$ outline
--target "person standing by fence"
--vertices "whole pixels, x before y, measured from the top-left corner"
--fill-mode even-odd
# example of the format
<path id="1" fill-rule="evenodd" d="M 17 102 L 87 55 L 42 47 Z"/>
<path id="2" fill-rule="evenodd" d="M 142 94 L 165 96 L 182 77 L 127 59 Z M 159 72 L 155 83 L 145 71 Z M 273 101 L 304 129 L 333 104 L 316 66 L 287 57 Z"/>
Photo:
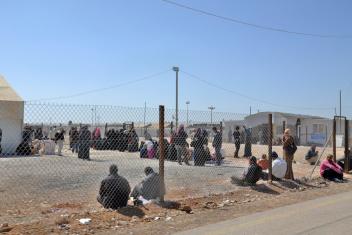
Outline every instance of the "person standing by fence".
<path id="1" fill-rule="evenodd" d="M 78 145 L 79 137 L 79 133 L 77 129 L 77 127 L 72 127 L 69 133 L 70 143 L 70 147 L 72 151 L 72 153 L 78 152 Z"/>
<path id="2" fill-rule="evenodd" d="M 90 155 L 89 157 L 91 138 L 91 134 L 87 126 L 85 126 L 81 128 L 79 135 L 79 143 L 78 158 L 86 160 L 90 160 Z"/>
<path id="3" fill-rule="evenodd" d="M 294 175 L 292 165 L 294 157 L 294 156 L 295 151 L 296 153 L 297 147 L 294 141 L 294 138 L 292 137 L 290 129 L 286 129 L 284 133 L 283 140 L 283 147 L 284 159 L 287 163 L 287 169 L 285 177 L 287 179 L 294 180 Z"/>
<path id="4" fill-rule="evenodd" d="M 248 127 L 244 126 L 243 127 L 245 131 L 245 144 L 244 157 L 247 157 L 248 158 L 252 156 L 252 132 L 251 128 L 246 128 Z"/>
<path id="5" fill-rule="evenodd" d="M 177 153 L 177 160 L 180 165 L 182 165 L 182 161 L 183 161 L 187 164 L 185 165 L 189 165 L 188 159 L 187 140 L 188 136 L 184 129 L 184 125 L 181 124 L 178 129 L 174 140 L 175 146 Z M 183 160 L 182 158 L 183 155 Z"/>
<path id="6" fill-rule="evenodd" d="M 206 145 L 207 144 L 201 128 L 198 128 L 194 137 L 191 143 L 191 147 L 194 147 L 194 165 L 197 166 L 204 166 L 207 159 L 207 153 L 206 153 L 204 145 Z"/>
<path id="7" fill-rule="evenodd" d="M 233 134 L 235 146 L 236 150 L 235 148 L 234 158 L 238 158 L 239 157 L 238 153 L 239 154 L 241 142 L 240 143 L 240 138 L 241 134 L 239 130 L 241 128 L 238 126 L 237 125 Z"/>
<path id="8" fill-rule="evenodd" d="M 58 155 L 60 156 L 62 155 L 62 151 L 64 143 L 64 136 L 65 132 L 63 128 L 59 128 L 61 129 L 57 131 L 55 135 L 55 141 L 57 145 L 58 149 Z"/>
<path id="9" fill-rule="evenodd" d="M 222 157 L 221 153 L 222 141 L 222 135 L 221 131 L 218 131 L 216 127 L 213 127 L 213 130 L 215 134 L 212 145 L 213 146 L 215 150 L 216 163 L 219 167 L 221 165 Z"/>

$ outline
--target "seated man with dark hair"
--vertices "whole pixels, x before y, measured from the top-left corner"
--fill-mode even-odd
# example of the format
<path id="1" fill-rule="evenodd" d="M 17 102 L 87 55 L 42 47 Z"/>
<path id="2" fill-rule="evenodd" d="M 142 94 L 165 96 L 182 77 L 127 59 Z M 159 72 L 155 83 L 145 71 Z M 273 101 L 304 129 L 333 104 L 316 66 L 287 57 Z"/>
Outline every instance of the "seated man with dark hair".
<path id="1" fill-rule="evenodd" d="M 161 185 L 161 179 L 159 174 L 155 172 L 154 171 L 151 167 L 146 167 L 144 171 L 146 175 L 146 178 L 134 188 L 131 194 L 131 198 L 132 197 L 136 200 L 138 200 L 138 197 L 141 196 L 146 200 L 159 199 L 163 196 L 165 195 L 165 185 Z"/>
<path id="2" fill-rule="evenodd" d="M 128 202 L 129 196 L 131 190 L 128 181 L 123 177 L 118 175 L 118 169 L 116 165 L 111 165 L 109 170 L 110 172 L 109 176 L 102 181 L 101 184 L 98 199 L 97 197 L 98 202 L 106 208 L 117 209 L 122 207 L 126 207 Z"/>
<path id="3" fill-rule="evenodd" d="M 314 166 L 318 159 L 318 153 L 320 152 L 316 151 L 316 146 L 314 145 L 312 145 L 310 149 L 307 153 L 305 157 L 305 160 L 310 164 Z"/>
<path id="4" fill-rule="evenodd" d="M 244 171 L 243 176 L 242 178 L 238 178 L 235 176 L 231 177 L 232 181 L 232 183 L 240 185 L 255 185 L 262 175 L 262 171 L 261 167 L 257 164 L 257 160 L 255 156 L 253 156 L 249 158 L 249 167 Z"/>

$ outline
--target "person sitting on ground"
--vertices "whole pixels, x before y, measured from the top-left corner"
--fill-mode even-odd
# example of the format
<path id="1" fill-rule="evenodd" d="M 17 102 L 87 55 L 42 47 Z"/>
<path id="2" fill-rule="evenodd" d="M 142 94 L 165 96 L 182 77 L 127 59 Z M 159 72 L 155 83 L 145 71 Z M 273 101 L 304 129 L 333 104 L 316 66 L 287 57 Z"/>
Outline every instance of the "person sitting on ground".
<path id="1" fill-rule="evenodd" d="M 307 153 L 305 157 L 305 160 L 310 164 L 314 166 L 318 159 L 318 153 L 320 152 L 316 151 L 316 146 L 314 145 L 312 145 L 310 149 Z"/>
<path id="2" fill-rule="evenodd" d="M 97 198 L 98 202 L 104 206 L 104 208 L 111 209 L 116 209 L 127 206 L 128 201 L 131 190 L 130 186 L 127 180 L 123 177 L 118 175 L 118 168 L 115 164 L 111 165 L 109 170 L 110 172 L 109 176 L 102 181 L 100 186 L 99 195 Z"/>
<path id="3" fill-rule="evenodd" d="M 278 154 L 274 151 L 273 153 L 272 151 L 272 180 L 275 181 L 281 181 L 282 178 L 284 178 L 287 170 L 287 165 L 286 161 L 280 158 L 279 158 Z M 267 173 L 263 173 L 263 178 L 264 180 L 268 180 L 268 175 Z"/>
<path id="4" fill-rule="evenodd" d="M 272 151 L 272 180 L 276 180 L 279 181 L 283 178 L 285 177 L 287 170 L 287 162 L 284 160 L 280 158 L 279 158 L 278 154 L 274 151 L 273 153 Z"/>
<path id="5" fill-rule="evenodd" d="M 146 176 L 146 178 L 134 188 L 131 194 L 131 198 L 132 196 L 136 201 L 141 195 L 144 199 L 149 200 L 157 200 L 161 198 L 161 197 L 165 195 L 165 185 L 161 185 L 161 179 L 159 174 L 155 172 L 154 171 L 151 167 L 146 167 L 144 171 Z"/>
<path id="6" fill-rule="evenodd" d="M 341 157 L 343 158 L 337 159 L 337 164 L 343 169 L 345 169 L 345 156 Z M 349 166 L 352 166 L 352 154 L 351 149 L 350 147 L 348 152 L 349 160 Z"/>
<path id="7" fill-rule="evenodd" d="M 343 171 L 342 167 L 337 164 L 337 163 L 333 161 L 333 155 L 329 154 L 326 158 L 327 159 L 323 161 L 320 166 L 320 175 L 324 178 L 328 180 L 338 182 L 342 182 L 343 180 Z"/>
<path id="8" fill-rule="evenodd" d="M 263 171 L 267 170 L 269 167 L 269 162 L 267 158 L 267 155 L 265 154 L 263 154 L 261 159 L 258 161 L 258 165 L 262 168 Z"/>
<path id="9" fill-rule="evenodd" d="M 257 164 L 257 160 L 255 156 L 253 156 L 249 158 L 249 167 L 244 171 L 243 176 L 243 177 L 239 179 L 235 176 L 234 176 L 231 178 L 233 183 L 240 185 L 255 185 L 262 175 L 262 171 L 261 167 Z"/>

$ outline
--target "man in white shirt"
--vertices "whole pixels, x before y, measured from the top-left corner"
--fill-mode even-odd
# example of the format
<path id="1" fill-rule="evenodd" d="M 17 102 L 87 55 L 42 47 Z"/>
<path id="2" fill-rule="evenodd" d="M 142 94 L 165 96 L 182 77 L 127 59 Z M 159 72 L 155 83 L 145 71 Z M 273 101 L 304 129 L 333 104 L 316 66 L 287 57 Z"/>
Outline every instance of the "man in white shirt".
<path id="1" fill-rule="evenodd" d="M 285 176 L 287 169 L 287 165 L 286 161 L 278 157 L 278 155 L 275 151 L 273 152 L 272 153 L 272 175 L 273 180 L 281 180 Z"/>

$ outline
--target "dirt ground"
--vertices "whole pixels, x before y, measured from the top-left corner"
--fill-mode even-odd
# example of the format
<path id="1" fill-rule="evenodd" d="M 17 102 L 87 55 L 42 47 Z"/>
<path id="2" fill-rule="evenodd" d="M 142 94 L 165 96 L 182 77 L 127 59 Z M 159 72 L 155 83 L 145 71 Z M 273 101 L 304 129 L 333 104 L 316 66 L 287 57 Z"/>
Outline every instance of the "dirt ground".
<path id="1" fill-rule="evenodd" d="M 325 181 L 319 178 L 313 180 L 309 182 L 297 181 L 293 182 L 289 181 L 277 182 L 270 184 L 261 181 L 257 186 L 251 188 L 241 187 L 234 192 L 184 200 L 167 204 L 167 208 L 163 208 L 154 204 L 147 205 L 144 207 L 130 207 L 115 211 L 103 209 L 91 210 L 80 204 L 59 204 L 41 210 L 46 219 L 37 222 L 11 225 L 7 225 L 11 230 L 7 234 L 91 234 L 171 234 L 175 232 L 189 229 L 210 223 L 214 223 L 225 220 L 290 204 L 347 191 L 352 190 L 352 184 L 349 176 L 349 182 L 338 184 Z M 82 218 L 89 218 L 93 221 L 88 225 L 81 225 L 78 220 Z"/>
<path id="2" fill-rule="evenodd" d="M 209 174 L 216 174 L 213 179 L 206 182 L 210 194 L 205 195 L 190 185 L 183 187 L 171 187 L 166 197 L 167 200 L 173 200 L 172 208 L 162 208 L 156 205 L 148 205 L 144 208 L 129 207 L 118 211 L 113 211 L 102 209 L 94 199 L 96 192 L 89 192 L 91 200 L 75 200 L 71 198 L 67 198 L 65 192 L 56 189 L 46 196 L 48 200 L 36 199 L 36 195 L 30 195 L 31 201 L 19 201 L 6 210 L 0 210 L 0 219 L 10 224 L 0 227 L 0 231 L 10 231 L 6 234 L 121 234 L 171 234 L 177 231 L 184 230 L 211 223 L 273 208 L 340 192 L 352 190 L 352 183 L 335 184 L 319 180 L 318 168 L 312 176 L 316 179 L 308 183 L 300 182 L 287 182 L 275 183 L 271 185 L 266 182 L 259 182 L 258 186 L 251 188 L 238 187 L 231 184 L 229 177 L 225 177 L 210 168 Z M 308 177 L 313 167 L 305 163 L 304 156 L 309 147 L 299 147 L 295 158 L 294 171 L 297 178 Z M 224 144 L 226 159 L 230 167 L 244 167 L 248 164 L 246 159 L 234 159 L 232 155 L 234 146 L 230 144 Z M 253 146 L 253 155 L 259 156 L 267 151 L 267 146 Z M 78 219 L 89 218 L 93 221 L 88 225 L 80 225 Z M 217 186 L 224 186 L 226 190 L 220 193 L 215 190 Z M 272 149 L 282 154 L 281 146 L 277 146 Z M 60 201 L 50 201 L 54 198 L 61 197 Z M 81 189 L 77 189 L 77 193 L 86 194 Z M 328 148 L 324 155 L 332 152 Z M 344 150 L 338 150 L 338 154 Z"/>

